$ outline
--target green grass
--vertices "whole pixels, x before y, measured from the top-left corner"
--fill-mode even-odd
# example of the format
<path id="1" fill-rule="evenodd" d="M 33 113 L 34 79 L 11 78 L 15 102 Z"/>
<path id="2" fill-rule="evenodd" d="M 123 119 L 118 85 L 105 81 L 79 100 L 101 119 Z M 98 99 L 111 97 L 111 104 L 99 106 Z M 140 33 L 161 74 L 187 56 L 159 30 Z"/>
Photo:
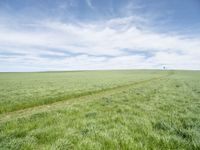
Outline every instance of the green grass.
<path id="1" fill-rule="evenodd" d="M 36 73 L 4 73 L 0 74 L 0 87 L 1 91 L 0 96 L 1 109 L 0 122 L 0 149 L 98 149 L 142 149 L 189 149 L 200 149 L 200 71 L 130 71 L 126 71 L 96 71 L 74 72 Z"/>
<path id="2" fill-rule="evenodd" d="M 77 72 L 51 72 L 29 73 L 0 73 L 0 114 L 3 113 L 26 108 L 54 102 L 68 99 L 74 97 L 85 95 L 95 92 L 105 90 L 105 89 L 136 82 L 146 79 L 150 79 L 153 77 L 158 77 L 167 73 L 160 71 L 161 72 L 149 71 L 108 71 L 81 71 Z"/>

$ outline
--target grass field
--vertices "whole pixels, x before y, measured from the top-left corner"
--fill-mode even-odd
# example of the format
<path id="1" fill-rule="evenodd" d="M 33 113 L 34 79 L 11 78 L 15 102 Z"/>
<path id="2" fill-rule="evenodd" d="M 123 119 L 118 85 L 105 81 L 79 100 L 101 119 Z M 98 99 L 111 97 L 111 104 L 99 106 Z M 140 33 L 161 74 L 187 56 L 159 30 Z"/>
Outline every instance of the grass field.
<path id="1" fill-rule="evenodd" d="M 26 73 L 0 73 L 0 149 L 89 149 L 93 150 L 104 149 L 142 149 L 140 150 L 149 149 L 177 149 L 200 150 L 200 71 L 169 71 L 147 70 L 117 70 L 115 71 L 94 71 L 60 72 Z"/>

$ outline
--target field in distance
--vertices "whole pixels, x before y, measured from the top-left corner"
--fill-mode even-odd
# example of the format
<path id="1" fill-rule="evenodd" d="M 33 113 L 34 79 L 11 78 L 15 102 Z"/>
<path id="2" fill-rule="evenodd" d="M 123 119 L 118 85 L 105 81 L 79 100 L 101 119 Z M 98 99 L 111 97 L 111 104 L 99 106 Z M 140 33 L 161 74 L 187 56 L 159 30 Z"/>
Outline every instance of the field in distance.
<path id="1" fill-rule="evenodd" d="M 85 71 L 18 73 L 0 73 L 0 149 L 96 149 L 161 149 L 200 149 L 200 71 L 135 70 L 115 70 L 111 71 Z"/>

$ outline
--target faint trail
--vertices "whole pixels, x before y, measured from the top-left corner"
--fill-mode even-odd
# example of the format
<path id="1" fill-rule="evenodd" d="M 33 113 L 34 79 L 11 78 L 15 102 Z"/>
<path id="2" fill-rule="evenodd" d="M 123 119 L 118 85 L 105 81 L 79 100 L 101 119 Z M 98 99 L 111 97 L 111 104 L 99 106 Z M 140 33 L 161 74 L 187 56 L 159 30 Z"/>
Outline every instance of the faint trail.
<path id="1" fill-rule="evenodd" d="M 16 119 L 21 118 L 35 114 L 43 112 L 46 112 L 58 109 L 70 104 L 75 104 L 81 101 L 83 102 L 96 99 L 102 97 L 111 95 L 115 93 L 120 92 L 130 87 L 137 85 L 145 84 L 146 83 L 164 79 L 168 77 L 174 73 L 172 72 L 170 72 L 170 73 L 164 76 L 157 77 L 146 80 L 136 82 L 124 85 L 116 86 L 117 87 L 108 88 L 96 91 L 94 91 L 83 93 L 74 97 L 64 100 L 51 103 L 27 108 L 14 111 L 1 114 L 0 115 L 0 123 L 6 122 L 9 121 Z"/>

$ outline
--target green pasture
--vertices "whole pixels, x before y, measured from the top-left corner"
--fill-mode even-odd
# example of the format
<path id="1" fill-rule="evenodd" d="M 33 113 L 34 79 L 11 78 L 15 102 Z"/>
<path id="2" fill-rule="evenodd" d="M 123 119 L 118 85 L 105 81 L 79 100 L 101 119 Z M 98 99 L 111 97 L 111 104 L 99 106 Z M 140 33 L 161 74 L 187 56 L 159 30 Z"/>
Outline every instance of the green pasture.
<path id="1" fill-rule="evenodd" d="M 200 150 L 200 73 L 199 71 L 135 70 L 116 70 L 114 71 L 90 71 L 68 72 L 49 72 L 27 73 L 0 73 L 0 149 L 4 150 L 17 149 L 22 149 L 26 150 L 31 149 L 62 149 L 75 149 L 100 150 L 104 149 L 123 150 L 133 149 L 140 150 L 149 149 L 156 150 L 174 149 Z"/>

